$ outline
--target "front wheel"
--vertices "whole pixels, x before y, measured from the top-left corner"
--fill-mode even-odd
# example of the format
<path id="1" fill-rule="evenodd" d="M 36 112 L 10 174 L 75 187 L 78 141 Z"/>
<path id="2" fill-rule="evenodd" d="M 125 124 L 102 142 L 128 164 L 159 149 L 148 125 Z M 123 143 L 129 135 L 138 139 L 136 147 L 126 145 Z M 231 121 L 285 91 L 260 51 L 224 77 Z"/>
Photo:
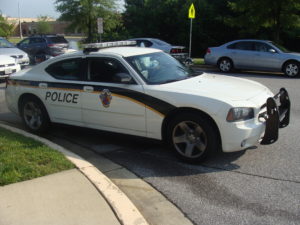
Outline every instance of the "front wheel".
<path id="1" fill-rule="evenodd" d="M 42 133 L 46 131 L 50 124 L 50 122 L 48 114 L 44 106 L 40 100 L 35 97 L 30 96 L 23 99 L 20 106 L 21 107 L 20 109 L 22 120 L 27 129 L 33 133 Z"/>
<path id="2" fill-rule="evenodd" d="M 292 78 L 294 77 L 298 77 L 300 73 L 300 64 L 296 62 L 289 62 L 287 63 L 286 63 L 283 70 L 284 70 L 285 75 L 287 75 L 287 76 Z"/>
<path id="3" fill-rule="evenodd" d="M 203 160 L 211 153 L 216 152 L 218 145 L 218 137 L 213 125 L 209 120 L 203 118 L 199 115 L 195 113 L 185 113 L 178 116 L 169 124 L 168 129 L 167 141 L 169 146 L 173 149 L 176 155 L 182 160 L 191 163 L 199 162 Z"/>
<path id="4" fill-rule="evenodd" d="M 233 70 L 233 62 L 228 58 L 221 58 L 218 63 L 218 67 L 221 72 L 225 72 L 225 73 L 229 72 Z"/>

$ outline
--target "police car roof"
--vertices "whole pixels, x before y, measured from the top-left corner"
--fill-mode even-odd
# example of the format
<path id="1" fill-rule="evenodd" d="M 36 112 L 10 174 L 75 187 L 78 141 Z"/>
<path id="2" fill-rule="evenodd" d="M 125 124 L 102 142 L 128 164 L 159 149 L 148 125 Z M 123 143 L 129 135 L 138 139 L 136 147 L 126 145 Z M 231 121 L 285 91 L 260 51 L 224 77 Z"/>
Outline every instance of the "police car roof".
<path id="1" fill-rule="evenodd" d="M 107 48 L 99 49 L 99 50 L 95 52 L 91 52 L 88 54 L 97 54 L 101 53 L 108 54 L 115 54 L 120 55 L 124 57 L 126 57 L 138 55 L 149 54 L 149 53 L 162 52 L 161 50 L 151 48 L 133 47 L 110 47 L 112 48 Z"/>

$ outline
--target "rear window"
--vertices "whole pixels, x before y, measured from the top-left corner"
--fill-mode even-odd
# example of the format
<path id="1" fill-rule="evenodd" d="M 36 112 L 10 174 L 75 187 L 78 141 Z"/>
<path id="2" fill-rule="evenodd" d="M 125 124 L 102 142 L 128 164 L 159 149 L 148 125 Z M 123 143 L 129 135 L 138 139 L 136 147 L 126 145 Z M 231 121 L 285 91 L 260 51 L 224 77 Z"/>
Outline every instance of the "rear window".
<path id="1" fill-rule="evenodd" d="M 164 41 L 157 39 L 153 39 L 154 42 L 159 45 L 170 45 L 170 44 Z"/>
<path id="2" fill-rule="evenodd" d="M 240 41 L 242 42 L 237 42 L 226 47 L 229 49 L 245 50 L 253 50 L 253 43 L 248 41 Z"/>
<path id="3" fill-rule="evenodd" d="M 64 37 L 58 36 L 56 37 L 48 37 L 48 39 L 50 39 L 52 43 L 68 43 L 66 39 Z"/>
<path id="4" fill-rule="evenodd" d="M 47 73 L 56 78 L 56 79 L 67 80 L 81 80 L 82 78 L 84 66 L 83 61 L 81 58 L 76 58 L 72 59 L 69 59 L 57 62 L 49 66 L 45 69 Z"/>

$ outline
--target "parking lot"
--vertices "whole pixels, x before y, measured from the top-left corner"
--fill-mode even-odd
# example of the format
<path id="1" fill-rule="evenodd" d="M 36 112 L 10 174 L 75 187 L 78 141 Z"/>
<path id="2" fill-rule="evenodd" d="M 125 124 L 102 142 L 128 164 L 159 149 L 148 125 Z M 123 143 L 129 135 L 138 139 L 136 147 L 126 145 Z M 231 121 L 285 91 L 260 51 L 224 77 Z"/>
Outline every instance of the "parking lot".
<path id="1" fill-rule="evenodd" d="M 73 143 L 90 148 L 95 152 L 127 168 L 159 191 L 178 207 L 184 214 L 196 224 L 298 224 L 300 220 L 300 167 L 299 140 L 296 135 L 300 133 L 300 104 L 299 79 L 290 79 L 280 74 L 247 72 L 231 74 L 223 74 L 221 75 L 239 77 L 257 81 L 267 86 L 275 93 L 283 86 L 288 90 L 292 104 L 291 115 L 291 122 L 289 127 L 280 131 L 278 142 L 272 145 L 260 146 L 245 151 L 233 153 L 220 153 L 198 165 L 190 165 L 179 162 L 172 153 L 165 149 L 160 142 L 136 137 L 67 126 L 54 125 L 47 137 L 67 140 Z M 0 120 L 15 126 L 23 128 L 20 118 L 9 112 L 5 104 L 4 93 L 5 84 L 0 83 Z M 196 68 L 200 71 L 204 70 L 210 73 L 219 73 L 213 68 Z M 112 173 L 111 178 L 119 178 Z"/>

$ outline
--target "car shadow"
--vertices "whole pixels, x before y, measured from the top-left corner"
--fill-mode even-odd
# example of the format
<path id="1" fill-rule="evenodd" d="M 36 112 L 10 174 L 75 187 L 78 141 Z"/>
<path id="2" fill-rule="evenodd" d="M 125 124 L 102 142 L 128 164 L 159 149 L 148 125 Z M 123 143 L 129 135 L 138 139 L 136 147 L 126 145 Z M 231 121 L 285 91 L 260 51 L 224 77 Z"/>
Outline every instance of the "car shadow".
<path id="1" fill-rule="evenodd" d="M 194 175 L 206 173 L 211 173 L 229 171 L 235 170 L 241 168 L 234 162 L 239 158 L 246 153 L 242 151 L 230 153 L 217 152 L 203 162 L 195 164 L 189 164 L 181 161 L 174 155 L 172 151 L 168 150 L 161 141 L 128 135 L 114 133 L 85 128 L 81 128 L 64 125 L 54 125 L 50 133 L 50 134 L 81 146 L 88 150 L 96 154 L 92 161 L 99 155 L 108 159 L 126 168 L 139 176 L 144 178 L 151 177 L 165 177 L 170 176 L 174 177 L 181 176 Z M 84 152 L 75 152 L 80 155 L 84 156 Z M 122 178 L 120 177 L 111 177 L 114 178 Z M 101 166 L 98 168 L 101 170 Z"/>

